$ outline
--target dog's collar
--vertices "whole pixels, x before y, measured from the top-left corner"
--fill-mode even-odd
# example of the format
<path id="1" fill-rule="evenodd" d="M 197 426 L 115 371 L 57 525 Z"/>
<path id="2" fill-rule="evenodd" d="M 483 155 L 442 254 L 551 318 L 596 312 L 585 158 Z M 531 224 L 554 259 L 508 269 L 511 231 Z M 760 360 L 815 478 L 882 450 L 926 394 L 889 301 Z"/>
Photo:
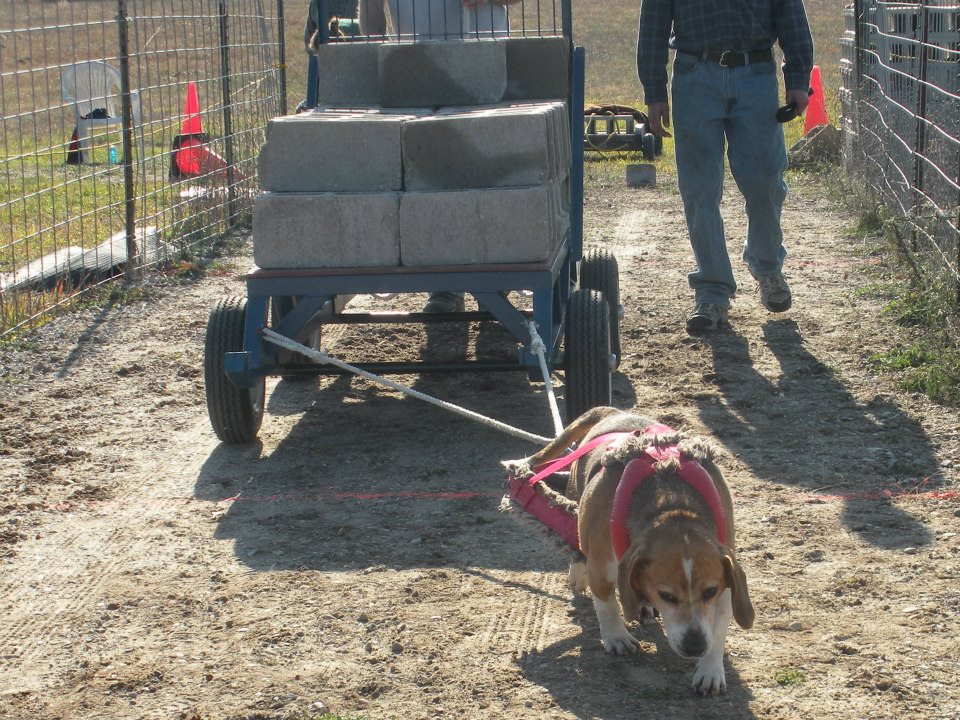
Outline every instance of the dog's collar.
<path id="1" fill-rule="evenodd" d="M 718 539 L 721 544 L 727 544 L 728 525 L 724 507 L 713 479 L 699 463 L 681 453 L 676 444 L 664 445 L 651 444 L 637 457 L 628 462 L 623 472 L 615 494 L 610 521 L 611 540 L 617 560 L 621 559 L 631 545 L 626 523 L 633 495 L 642 482 L 653 475 L 661 463 L 675 461 L 679 463 L 676 475 L 700 494 L 708 504 L 713 514 Z M 643 436 L 653 437 L 658 435 L 675 434 L 673 430 L 664 425 L 654 424 L 643 430 Z"/>

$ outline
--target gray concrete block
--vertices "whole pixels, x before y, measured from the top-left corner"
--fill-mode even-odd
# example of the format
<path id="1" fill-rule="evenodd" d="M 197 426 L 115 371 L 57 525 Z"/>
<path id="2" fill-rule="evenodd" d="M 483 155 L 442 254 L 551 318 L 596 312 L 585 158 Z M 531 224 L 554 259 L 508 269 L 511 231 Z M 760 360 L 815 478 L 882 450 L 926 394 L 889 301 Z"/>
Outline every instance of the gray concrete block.
<path id="1" fill-rule="evenodd" d="M 378 43 L 331 43 L 318 47 L 318 103 L 346 107 L 380 105 L 380 88 L 378 66 L 379 60 Z"/>
<path id="2" fill-rule="evenodd" d="M 507 82 L 503 100 L 521 100 L 566 99 L 569 93 L 569 68 L 570 44 L 565 37 L 517 37 L 506 40 L 506 60 Z"/>
<path id="3" fill-rule="evenodd" d="M 272 192 L 373 192 L 403 189 L 401 124 L 415 115 L 371 111 L 315 110 L 310 112 L 276 118 L 269 122 L 266 142 L 258 157 L 258 170 L 261 187 Z"/>
<path id="4" fill-rule="evenodd" d="M 562 209 L 562 182 L 530 187 L 405 193 L 401 196 L 400 213 L 401 263 L 405 266 L 494 264 L 544 261 L 552 256 L 569 228 L 569 214 Z"/>
<path id="5" fill-rule="evenodd" d="M 527 186 L 544 183 L 564 174 L 569 170 L 569 148 L 563 146 L 562 122 L 565 115 L 562 103 L 540 103 L 536 104 L 488 106 L 473 108 L 444 109 L 433 115 L 404 123 L 402 130 L 404 185 L 406 190 L 430 190 Z"/>
<path id="6" fill-rule="evenodd" d="M 399 193 L 264 193 L 255 198 L 253 217 L 254 262 L 261 268 L 300 268 L 381 267 L 398 266 L 400 257 L 398 223 Z"/>
<path id="7" fill-rule="evenodd" d="M 506 86 L 506 53 L 504 40 L 481 39 L 457 41 L 428 41 L 416 43 L 385 43 L 379 45 L 379 75 L 381 104 L 385 107 L 434 107 L 452 105 L 473 105 L 500 102 Z"/>

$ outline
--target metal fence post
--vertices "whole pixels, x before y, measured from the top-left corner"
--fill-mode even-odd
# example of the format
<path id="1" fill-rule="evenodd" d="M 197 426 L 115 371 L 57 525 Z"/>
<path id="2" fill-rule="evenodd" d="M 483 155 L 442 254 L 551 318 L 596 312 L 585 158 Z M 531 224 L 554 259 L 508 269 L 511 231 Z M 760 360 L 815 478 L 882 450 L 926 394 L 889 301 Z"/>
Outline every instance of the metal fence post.
<path id="1" fill-rule="evenodd" d="M 919 50 L 918 86 L 916 132 L 916 153 L 914 157 L 914 201 L 915 207 L 920 206 L 920 199 L 924 186 L 924 164 L 921 158 L 926 152 L 926 119 L 927 111 L 926 107 L 927 59 L 928 54 L 927 47 L 929 40 L 929 19 L 928 4 L 925 0 L 921 0 L 921 39 Z"/>
<path id="2" fill-rule="evenodd" d="M 136 202 L 133 171 L 133 119 L 131 95 L 129 53 L 129 31 L 126 0 L 117 0 L 117 19 L 119 39 L 118 50 L 121 80 L 122 136 L 124 184 L 124 209 L 127 261 L 124 267 L 124 282 L 129 283 L 133 281 L 136 269 L 139 265 L 138 251 L 136 239 Z"/>
<path id="3" fill-rule="evenodd" d="M 279 60 L 278 65 L 279 73 L 280 95 L 280 107 L 281 115 L 286 115 L 288 111 L 287 100 L 287 90 L 286 83 L 287 79 L 286 70 L 285 27 L 284 0 L 277 0 L 278 42 L 278 52 Z"/>
<path id="4" fill-rule="evenodd" d="M 227 0 L 218 0 L 219 6 L 221 63 L 225 150 L 228 200 L 228 211 L 227 226 L 232 227 L 236 224 L 237 216 L 237 204 L 234 167 L 234 141 L 232 127 L 232 116 L 230 74 L 229 41 L 227 5 Z"/>

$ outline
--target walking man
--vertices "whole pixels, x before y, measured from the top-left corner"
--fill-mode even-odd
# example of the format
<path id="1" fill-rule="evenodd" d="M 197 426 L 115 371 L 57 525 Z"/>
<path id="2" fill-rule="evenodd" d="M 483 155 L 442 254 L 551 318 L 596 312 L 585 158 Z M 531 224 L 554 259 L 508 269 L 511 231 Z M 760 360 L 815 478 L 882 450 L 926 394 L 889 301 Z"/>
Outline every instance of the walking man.
<path id="1" fill-rule="evenodd" d="M 638 75 L 643 87 L 651 129 L 656 134 L 669 137 L 670 115 L 666 69 L 669 47 L 675 50 L 672 81 L 673 123 L 678 181 L 697 270 L 688 276 L 696 304 L 687 319 L 687 329 L 693 332 L 715 330 L 727 321 L 729 305 L 737 289 L 727 249 L 719 206 L 723 190 L 725 145 L 732 175 L 745 200 L 748 229 L 743 257 L 759 286 L 760 301 L 770 312 L 784 312 L 791 307 L 792 293 L 781 271 L 785 255 L 780 217 L 787 189 L 782 175 L 788 164 L 782 127 L 777 121 L 778 83 L 772 47 L 777 42 L 782 50 L 786 100 L 800 115 L 807 107 L 809 77 L 813 62 L 813 44 L 802 0 L 641 0 L 637 55 Z"/>

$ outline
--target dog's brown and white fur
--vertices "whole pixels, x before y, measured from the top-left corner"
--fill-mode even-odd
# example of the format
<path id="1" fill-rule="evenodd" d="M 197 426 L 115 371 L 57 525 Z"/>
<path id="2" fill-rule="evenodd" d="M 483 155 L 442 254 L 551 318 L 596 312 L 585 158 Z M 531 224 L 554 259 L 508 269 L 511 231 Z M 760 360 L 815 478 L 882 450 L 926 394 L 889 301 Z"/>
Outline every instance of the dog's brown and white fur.
<path id="1" fill-rule="evenodd" d="M 624 623 L 659 611 L 669 645 L 682 657 L 698 660 L 693 680 L 693 690 L 705 695 L 723 692 L 726 686 L 723 658 L 726 633 L 731 617 L 743 628 L 752 627 L 754 616 L 745 575 L 735 556 L 735 536 L 730 493 L 708 447 L 701 441 L 683 441 L 680 450 L 693 456 L 713 478 L 727 516 L 727 546 L 717 541 L 714 517 L 706 501 L 672 472 L 658 472 L 643 482 L 631 501 L 627 522 L 630 546 L 618 563 L 611 543 L 610 520 L 614 495 L 629 454 L 626 444 L 640 438 L 630 438 L 616 447 L 591 451 L 572 464 L 566 496 L 579 502 L 579 541 L 587 561 L 570 565 L 570 585 L 577 591 L 591 590 L 605 651 L 618 654 L 636 653 L 639 645 Z M 608 407 L 593 408 L 569 425 L 561 436 L 526 462 L 530 467 L 561 456 L 572 443 L 586 442 L 604 433 L 642 430 L 656 421 Z M 623 610 L 621 615 L 614 590 L 618 589 Z"/>

